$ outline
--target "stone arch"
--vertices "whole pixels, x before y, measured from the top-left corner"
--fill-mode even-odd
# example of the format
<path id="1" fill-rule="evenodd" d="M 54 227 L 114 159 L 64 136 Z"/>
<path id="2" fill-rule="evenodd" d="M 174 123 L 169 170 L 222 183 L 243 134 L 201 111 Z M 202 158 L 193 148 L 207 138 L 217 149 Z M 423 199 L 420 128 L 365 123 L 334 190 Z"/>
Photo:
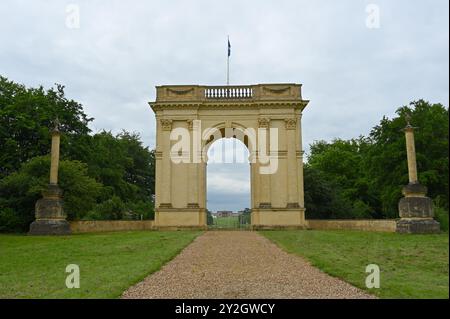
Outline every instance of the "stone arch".
<path id="1" fill-rule="evenodd" d="M 246 146 L 250 153 L 256 149 L 256 145 L 250 141 L 252 138 L 248 136 L 248 131 L 253 128 L 244 125 L 238 122 L 233 122 L 229 123 L 230 126 L 228 127 L 226 122 L 220 122 L 205 130 L 204 136 L 210 135 L 210 139 L 204 139 L 202 145 L 205 152 L 207 152 L 210 146 L 216 141 L 221 138 L 236 138 L 242 142 Z M 217 138 L 213 133 L 217 130 L 220 134 L 220 137 Z M 209 130 L 211 131 L 211 136 L 208 131 Z"/>
<path id="2" fill-rule="evenodd" d="M 234 137 L 242 140 L 249 150 L 251 167 L 251 181 L 252 225 L 255 228 L 305 227 L 303 191 L 303 156 L 301 136 L 301 115 L 308 102 L 301 97 L 301 85 L 295 84 L 259 84 L 261 85 L 213 87 L 192 85 L 182 86 L 158 86 L 156 102 L 150 103 L 157 120 L 156 155 L 156 180 L 155 225 L 160 228 L 206 227 L 206 152 L 214 141 L 223 137 Z M 172 130 L 186 134 L 187 151 L 181 156 L 185 161 L 173 163 L 174 143 L 170 138 Z"/>

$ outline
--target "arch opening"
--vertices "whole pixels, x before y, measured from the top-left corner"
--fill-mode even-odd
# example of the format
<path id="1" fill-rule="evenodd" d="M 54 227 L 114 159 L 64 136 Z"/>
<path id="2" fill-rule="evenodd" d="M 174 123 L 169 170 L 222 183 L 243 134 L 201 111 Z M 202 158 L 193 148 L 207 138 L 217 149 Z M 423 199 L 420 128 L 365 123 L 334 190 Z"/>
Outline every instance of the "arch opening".
<path id="1" fill-rule="evenodd" d="M 207 183 L 207 199 L 206 203 L 207 209 L 207 223 L 209 228 L 232 229 L 236 229 L 249 228 L 251 224 L 251 173 L 249 157 L 250 153 L 247 147 L 241 140 L 231 137 L 224 137 L 214 141 L 208 146 L 207 159 L 206 179 Z"/>

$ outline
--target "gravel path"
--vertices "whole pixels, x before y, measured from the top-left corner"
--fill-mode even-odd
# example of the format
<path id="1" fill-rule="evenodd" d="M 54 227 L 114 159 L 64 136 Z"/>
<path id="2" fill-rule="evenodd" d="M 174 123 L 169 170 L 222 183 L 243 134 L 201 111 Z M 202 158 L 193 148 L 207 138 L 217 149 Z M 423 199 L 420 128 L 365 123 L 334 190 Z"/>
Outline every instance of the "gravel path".
<path id="1" fill-rule="evenodd" d="M 170 262 L 141 282 L 125 291 L 122 298 L 375 298 L 361 290 L 347 283 L 326 274 L 311 265 L 302 258 L 285 252 L 267 239 L 255 232 L 245 231 L 208 231 L 195 240 Z"/>

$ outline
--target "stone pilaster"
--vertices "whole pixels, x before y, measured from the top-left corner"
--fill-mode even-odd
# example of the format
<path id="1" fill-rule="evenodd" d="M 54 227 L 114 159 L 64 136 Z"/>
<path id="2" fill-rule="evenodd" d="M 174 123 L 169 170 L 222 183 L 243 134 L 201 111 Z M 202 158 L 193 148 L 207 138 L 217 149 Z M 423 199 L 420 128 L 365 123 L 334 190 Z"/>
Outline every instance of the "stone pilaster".
<path id="1" fill-rule="evenodd" d="M 270 174 L 261 174 L 261 166 L 269 165 L 269 163 L 261 163 L 261 157 L 264 156 L 270 157 L 270 119 L 266 118 L 260 118 L 258 121 L 258 139 L 265 139 L 264 143 L 259 146 L 265 146 L 265 150 L 260 147 L 258 150 L 258 173 L 260 180 L 260 199 L 259 208 L 266 209 L 271 208 L 270 195 Z"/>
<path id="2" fill-rule="evenodd" d="M 199 208 L 198 180 L 199 180 L 198 172 L 199 166 L 195 161 L 196 156 L 198 153 L 195 142 L 196 138 L 194 134 L 199 129 L 197 121 L 189 120 L 188 123 L 188 127 L 191 141 L 190 146 L 191 148 L 190 153 L 190 162 L 188 165 L 189 174 L 188 183 L 189 187 L 188 194 L 188 203 L 187 208 Z"/>
<path id="3" fill-rule="evenodd" d="M 299 205 L 302 209 L 303 208 L 305 207 L 304 198 L 304 161 L 303 163 L 304 155 L 302 139 L 302 123 L 301 121 L 302 117 L 302 113 L 300 113 L 299 116 L 298 125 L 297 127 L 298 131 L 296 134 L 297 141 L 296 145 L 297 147 L 296 154 L 298 169 L 298 193 Z"/>
<path id="4" fill-rule="evenodd" d="M 162 180 L 160 194 L 161 195 L 160 208 L 172 208 L 171 197 L 171 169 L 172 165 L 171 160 L 171 149 L 170 134 L 172 127 L 172 120 L 165 119 L 161 119 L 160 122 L 162 133 L 161 131 L 162 143 Z"/>
<path id="5" fill-rule="evenodd" d="M 297 125 L 297 119 L 293 118 L 288 118 L 290 119 L 285 119 L 286 132 L 287 140 L 287 175 L 288 193 L 288 197 L 287 208 L 299 208 L 298 199 L 298 193 L 297 180 L 298 176 L 297 172 L 296 147 L 296 136 L 295 136 Z"/>

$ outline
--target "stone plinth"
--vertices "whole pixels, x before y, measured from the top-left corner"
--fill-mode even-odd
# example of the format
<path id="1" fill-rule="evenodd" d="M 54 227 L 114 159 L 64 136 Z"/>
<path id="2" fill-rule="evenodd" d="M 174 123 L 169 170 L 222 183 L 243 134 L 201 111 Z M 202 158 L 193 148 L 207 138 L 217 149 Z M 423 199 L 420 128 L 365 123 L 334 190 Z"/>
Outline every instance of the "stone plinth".
<path id="1" fill-rule="evenodd" d="M 402 233 L 435 233 L 440 232 L 440 224 L 433 219 L 434 214 L 433 209 L 433 204 L 430 198 L 425 196 L 427 189 L 426 187 L 418 183 L 410 183 L 403 188 L 403 193 L 404 197 L 400 199 L 398 207 L 401 219 L 397 223 L 397 232 Z"/>
<path id="2" fill-rule="evenodd" d="M 57 185 L 49 184 L 48 188 L 43 193 L 43 198 L 37 201 L 35 207 L 35 215 L 36 219 L 30 226 L 29 235 L 63 235 L 71 233 L 69 224 L 66 220 L 66 215 L 63 208 L 62 190 Z"/>
<path id="3" fill-rule="evenodd" d="M 431 218 L 423 218 L 418 219 L 412 218 L 411 219 L 407 218 L 401 218 L 397 223 L 397 227 L 396 231 L 399 233 L 418 233 L 422 234 L 431 233 L 440 233 L 440 223 L 435 220 Z"/>

